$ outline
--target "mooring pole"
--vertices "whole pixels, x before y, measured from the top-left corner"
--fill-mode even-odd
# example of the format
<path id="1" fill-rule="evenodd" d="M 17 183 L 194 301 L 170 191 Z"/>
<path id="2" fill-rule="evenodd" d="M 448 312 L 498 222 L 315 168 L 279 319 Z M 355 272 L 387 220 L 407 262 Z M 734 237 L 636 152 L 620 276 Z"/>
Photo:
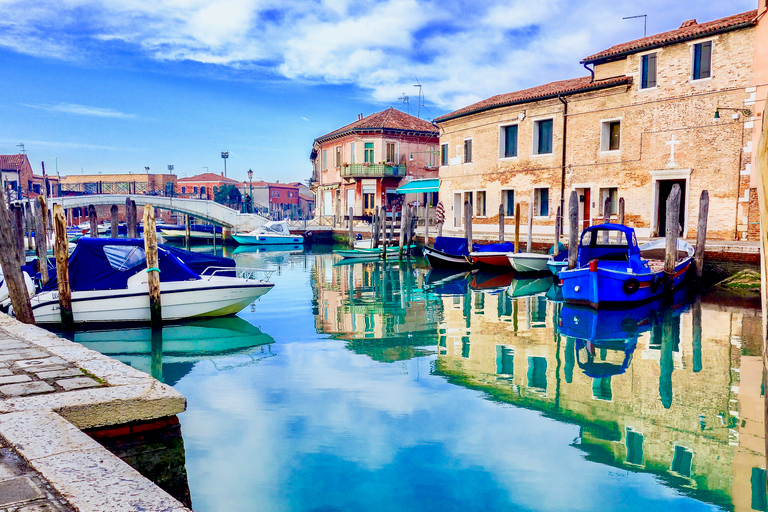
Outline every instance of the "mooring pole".
<path id="1" fill-rule="evenodd" d="M 89 214 L 90 236 L 94 238 L 98 238 L 98 233 L 97 216 L 94 204 L 88 207 Z"/>
<path id="2" fill-rule="evenodd" d="M 28 293 L 21 268 L 24 263 L 24 258 L 19 259 L 19 247 L 13 235 L 11 221 L 2 190 L 0 190 L 0 262 L 16 318 L 23 323 L 34 324 L 35 322 Z M 23 238 L 23 231 L 20 236 Z"/>
<path id="3" fill-rule="evenodd" d="M 408 249 L 408 256 L 412 255 L 414 248 L 414 243 L 416 227 L 418 222 L 418 212 L 416 207 L 411 207 L 410 224 L 409 234 Z"/>
<path id="4" fill-rule="evenodd" d="M 603 207 L 603 223 L 608 224 L 610 223 L 612 203 L 610 196 L 608 196 L 605 200 Z M 604 243 L 608 245 L 609 241 L 610 233 L 606 230 L 603 235 L 604 237 Z"/>
<path id="5" fill-rule="evenodd" d="M 698 281 L 703 277 L 704 258 L 706 237 L 708 216 L 709 201 L 708 190 L 702 190 L 700 198 L 698 223 L 697 226 L 697 241 L 694 255 L 695 275 Z"/>
<path id="6" fill-rule="evenodd" d="M 526 252 L 531 254 L 532 250 L 532 234 L 533 222 L 534 206 L 533 193 L 531 199 L 529 203 L 527 225 L 527 241 Z"/>
<path id="7" fill-rule="evenodd" d="M 160 285 L 160 273 L 158 255 L 158 249 L 155 225 L 156 225 L 154 207 L 150 204 L 144 205 L 144 215 L 143 219 L 144 229 L 144 242 L 147 265 L 147 278 L 149 291 L 150 313 L 150 319 L 152 328 L 158 328 L 162 326 L 162 315 Z M 215 239 L 215 229 L 214 231 L 214 241 Z"/>
<path id="8" fill-rule="evenodd" d="M 54 232 L 54 251 L 56 262 L 57 281 L 59 298 L 60 311 L 62 326 L 63 330 L 72 330 L 74 323 L 71 298 L 71 291 L 69 282 L 68 261 L 68 239 L 66 231 L 66 221 L 62 206 L 56 203 L 53 210 Z"/>
<path id="9" fill-rule="evenodd" d="M 665 302 L 670 302 L 674 294 L 674 281 L 675 269 L 677 261 L 677 245 L 679 230 L 679 214 L 681 195 L 681 191 L 678 184 L 674 184 L 670 193 L 666 201 L 666 214 L 665 235 L 666 239 L 665 254 L 664 281 L 664 292 Z"/>
<path id="10" fill-rule="evenodd" d="M 578 194 L 574 189 L 571 193 L 569 201 L 569 231 L 568 264 L 568 269 L 572 269 L 576 268 L 578 260 Z"/>
<path id="11" fill-rule="evenodd" d="M 516 253 L 520 252 L 519 247 L 519 238 L 521 209 L 519 201 L 515 206 L 515 224 L 514 247 L 514 252 Z"/>
<path id="12" fill-rule="evenodd" d="M 505 224 L 504 209 L 504 205 L 500 203 L 499 208 L 499 242 L 502 243 L 504 242 L 504 230 Z"/>
<path id="13" fill-rule="evenodd" d="M 386 210 L 384 206 L 381 206 L 379 212 L 380 210 L 380 221 L 381 227 L 380 231 L 382 240 L 382 257 L 386 262 L 387 256 L 387 248 L 386 225 Z"/>
<path id="14" fill-rule="evenodd" d="M 768 148 L 768 123 L 763 120 L 757 151 L 755 164 L 757 179 L 757 190 L 760 215 L 761 263 L 761 289 L 763 349 L 763 388 L 768 390 L 768 320 L 768 274 Z M 764 446 L 766 457 L 768 463 L 768 400 L 764 400 L 764 440 Z"/>
<path id="15" fill-rule="evenodd" d="M 349 233 L 349 244 L 350 248 L 354 248 L 354 241 L 353 224 L 353 220 L 352 222 L 353 217 L 354 207 L 350 207 L 348 211 L 349 211 L 349 221 L 348 225 Z"/>
<path id="16" fill-rule="evenodd" d="M 400 230 L 399 243 L 399 260 L 402 261 L 402 258 L 405 240 L 405 226 L 407 214 L 407 208 L 404 203 L 401 208 Z"/>
<path id="17" fill-rule="evenodd" d="M 471 252 L 472 250 L 472 242 L 473 238 L 472 227 L 472 204 L 468 201 L 464 201 L 464 215 L 465 233 L 465 237 L 467 241 L 467 250 Z"/>
<path id="18" fill-rule="evenodd" d="M 428 205 L 426 206 L 425 227 L 425 234 L 424 245 L 427 246 L 429 245 L 429 229 L 430 215 L 430 211 L 431 207 Z"/>
<path id="19" fill-rule="evenodd" d="M 623 197 L 619 197 L 618 214 L 618 223 L 623 226 L 624 225 L 625 211 L 625 201 Z M 621 243 L 623 235 L 620 231 L 617 234 L 617 242 Z"/>
<path id="20" fill-rule="evenodd" d="M 114 239 L 119 237 L 119 222 L 118 209 L 117 205 L 112 205 L 110 208 L 110 237 Z"/>
<path id="21" fill-rule="evenodd" d="M 45 197 L 41 195 L 38 198 L 38 206 L 39 214 L 35 216 L 36 224 L 35 230 L 36 248 L 41 276 L 41 281 L 44 286 L 49 281 L 47 251 L 47 209 Z"/>
<path id="22" fill-rule="evenodd" d="M 556 214 L 555 225 L 555 233 L 553 251 L 553 256 L 558 256 L 560 251 L 559 248 L 560 243 L 560 239 L 561 223 L 562 223 L 561 216 L 561 209 L 558 205 Z"/>
<path id="23" fill-rule="evenodd" d="M 186 213 L 185 220 L 185 241 L 186 249 L 189 250 L 190 244 L 191 230 L 190 219 L 190 215 Z"/>
<path id="24" fill-rule="evenodd" d="M 23 221 L 23 209 L 18 205 L 11 205 L 11 221 L 13 224 L 12 230 L 15 242 L 15 248 L 19 256 L 20 266 L 25 264 L 26 257 L 26 253 L 24 240 Z"/>

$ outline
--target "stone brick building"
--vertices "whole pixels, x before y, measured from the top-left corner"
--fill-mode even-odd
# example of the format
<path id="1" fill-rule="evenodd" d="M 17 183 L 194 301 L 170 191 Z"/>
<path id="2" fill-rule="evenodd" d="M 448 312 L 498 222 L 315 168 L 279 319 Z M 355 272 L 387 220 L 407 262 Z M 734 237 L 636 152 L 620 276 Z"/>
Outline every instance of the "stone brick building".
<path id="1" fill-rule="evenodd" d="M 216 192 L 220 187 L 225 185 L 229 186 L 231 185 L 238 186 L 241 184 L 236 180 L 226 177 L 222 174 L 220 175 L 208 172 L 193 176 L 178 179 L 176 191 L 177 196 L 187 198 L 213 200 Z"/>
<path id="2" fill-rule="evenodd" d="M 602 222 L 604 199 L 611 196 L 614 222 L 620 196 L 626 200 L 625 223 L 636 228 L 639 237 L 664 236 L 665 200 L 674 184 L 680 184 L 683 194 L 680 222 L 685 237 L 695 237 L 700 193 L 708 189 L 710 200 L 708 237 L 719 239 L 753 239 L 756 232 L 749 227 L 758 206 L 750 179 L 754 113 L 748 101 L 754 100 L 753 70 L 756 26 L 761 22 L 756 10 L 709 22 L 685 21 L 679 29 L 617 45 L 581 60 L 592 76 L 554 82 L 529 89 L 498 95 L 437 118 L 441 143 L 440 196 L 446 207 L 446 232 L 463 230 L 462 203 L 469 200 L 473 206 L 473 229 L 477 238 L 497 237 L 499 205 L 503 208 L 509 232 L 513 233 L 515 203 L 521 203 L 521 225 L 527 224 L 529 203 L 533 202 L 534 235 L 552 235 L 557 207 L 566 205 L 572 190 L 578 191 L 580 227 Z"/>
<path id="3" fill-rule="evenodd" d="M 353 206 L 355 216 L 370 215 L 381 206 L 391 206 L 398 201 L 397 187 L 411 179 L 437 177 L 437 155 L 438 133 L 436 127 L 428 122 L 390 107 L 383 111 L 364 117 L 360 115 L 357 121 L 315 139 L 310 157 L 313 164 L 313 175 L 311 186 L 316 198 L 316 215 L 328 217 L 346 215 L 349 208 Z"/>
<path id="4" fill-rule="evenodd" d="M 107 194 L 141 194 L 171 196 L 176 185 L 176 178 L 175 174 L 124 173 L 122 174 L 100 174 L 78 175 L 68 175 L 61 178 L 61 187 L 62 195 Z"/>
<path id="5" fill-rule="evenodd" d="M 34 174 L 32 167 L 26 154 L 21 153 L 13 155 L 0 155 L 0 178 L 3 184 L 5 193 L 13 200 L 24 198 L 34 198 L 44 194 L 47 186 L 47 197 L 54 197 L 58 195 L 59 184 L 59 177 L 55 175 L 46 175 L 43 167 L 43 175 Z"/>

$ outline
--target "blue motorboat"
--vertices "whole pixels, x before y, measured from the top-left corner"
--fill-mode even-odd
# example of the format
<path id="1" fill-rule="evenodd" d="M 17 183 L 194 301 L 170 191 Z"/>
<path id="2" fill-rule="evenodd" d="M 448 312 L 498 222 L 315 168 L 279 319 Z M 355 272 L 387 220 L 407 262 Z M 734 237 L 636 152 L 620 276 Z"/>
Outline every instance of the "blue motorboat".
<path id="1" fill-rule="evenodd" d="M 424 255 L 433 269 L 454 269 L 459 270 L 471 268 L 473 264 L 469 256 L 469 250 L 467 240 L 462 237 L 446 237 L 438 236 L 433 246 L 425 246 L 423 250 Z"/>
<path id="2" fill-rule="evenodd" d="M 601 224 L 584 229 L 581 238 L 576 269 L 562 269 L 558 276 L 561 282 L 564 302 L 587 305 L 594 308 L 611 307 L 628 307 L 650 301 L 661 296 L 664 291 L 664 255 L 666 239 L 658 239 L 639 246 L 633 228 L 617 224 Z M 677 261 L 672 283 L 674 288 L 680 286 L 691 263 L 694 251 L 690 243 L 678 239 Z"/>

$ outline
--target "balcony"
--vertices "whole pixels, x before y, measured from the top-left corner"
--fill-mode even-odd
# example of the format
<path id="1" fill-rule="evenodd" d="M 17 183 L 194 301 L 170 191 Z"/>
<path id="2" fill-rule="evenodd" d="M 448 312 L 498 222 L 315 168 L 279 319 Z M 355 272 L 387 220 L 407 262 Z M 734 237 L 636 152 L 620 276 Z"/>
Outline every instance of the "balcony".
<path id="1" fill-rule="evenodd" d="M 351 165 L 341 167 L 340 174 L 342 178 L 390 177 L 404 177 L 406 174 L 406 166 L 390 166 L 382 164 L 349 164 Z"/>

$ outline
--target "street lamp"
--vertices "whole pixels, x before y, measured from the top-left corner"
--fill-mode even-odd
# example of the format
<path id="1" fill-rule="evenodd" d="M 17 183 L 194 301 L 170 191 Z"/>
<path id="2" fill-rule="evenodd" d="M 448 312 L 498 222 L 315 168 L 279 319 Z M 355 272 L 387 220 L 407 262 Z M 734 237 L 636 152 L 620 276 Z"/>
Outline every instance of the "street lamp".
<path id="1" fill-rule="evenodd" d="M 166 189 L 166 195 L 169 190 L 170 190 L 170 195 L 172 198 L 175 194 L 175 185 L 172 180 L 171 182 L 165 185 Z M 167 168 L 170 174 L 173 174 L 174 166 L 173 164 L 168 164 Z M 168 184 L 172 185 L 170 186 L 172 187 L 168 187 Z"/>
<path id="2" fill-rule="evenodd" d="M 250 208 L 249 212 L 253 214 L 253 202 L 252 187 L 252 183 L 253 173 L 252 169 L 249 169 L 248 172 L 247 172 L 250 184 L 250 189 L 249 193 L 250 201 Z"/>
<path id="3" fill-rule="evenodd" d="M 226 163 L 229 156 L 229 151 L 221 151 L 221 156 L 223 160 L 224 158 L 224 177 L 226 177 Z"/>

